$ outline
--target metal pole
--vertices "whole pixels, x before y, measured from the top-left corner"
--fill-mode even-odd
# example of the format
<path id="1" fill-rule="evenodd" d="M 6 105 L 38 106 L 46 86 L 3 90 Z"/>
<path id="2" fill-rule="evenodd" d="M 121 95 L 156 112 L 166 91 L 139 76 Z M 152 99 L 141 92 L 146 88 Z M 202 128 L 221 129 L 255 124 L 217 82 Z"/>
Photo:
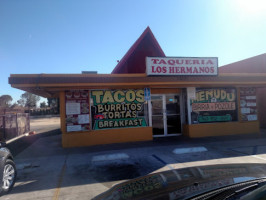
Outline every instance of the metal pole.
<path id="1" fill-rule="evenodd" d="M 3 137 L 4 141 L 2 142 L 6 142 L 6 129 L 5 131 L 6 127 L 6 122 L 5 121 L 6 119 L 4 114 L 3 119 Z"/>
<path id="2" fill-rule="evenodd" d="M 19 131 L 18 126 L 18 113 L 16 113 L 16 130 L 17 136 L 19 136 L 19 132 L 18 129 Z"/>

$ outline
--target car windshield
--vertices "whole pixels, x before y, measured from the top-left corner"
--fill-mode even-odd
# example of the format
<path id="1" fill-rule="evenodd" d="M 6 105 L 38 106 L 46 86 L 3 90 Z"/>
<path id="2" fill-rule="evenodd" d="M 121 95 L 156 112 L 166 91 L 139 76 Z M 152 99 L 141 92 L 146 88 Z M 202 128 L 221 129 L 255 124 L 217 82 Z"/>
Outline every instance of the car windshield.
<path id="1" fill-rule="evenodd" d="M 56 0 L 35 1 L 29 0 L 19 1 L 1 0 L 0 5 L 0 194 L 0 199 L 18 200 L 43 199 L 93 199 L 97 200 L 142 199 L 166 199 L 243 198 L 250 194 L 254 200 L 263 194 L 264 182 L 266 175 L 266 36 L 266 0 L 245 0 L 223 1 L 201 0 L 195 1 L 153 0 L 136 0 L 132 1 L 114 0 Z"/>

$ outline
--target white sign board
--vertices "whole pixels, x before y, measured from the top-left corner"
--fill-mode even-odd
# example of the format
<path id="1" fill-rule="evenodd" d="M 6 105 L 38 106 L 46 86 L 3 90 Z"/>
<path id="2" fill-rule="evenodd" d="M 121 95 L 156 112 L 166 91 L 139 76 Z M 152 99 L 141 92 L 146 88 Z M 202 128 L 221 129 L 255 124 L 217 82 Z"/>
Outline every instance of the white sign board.
<path id="1" fill-rule="evenodd" d="M 81 125 L 70 125 L 72 126 L 67 126 L 67 132 L 80 131 L 82 130 Z"/>
<path id="2" fill-rule="evenodd" d="M 241 108 L 241 113 L 244 114 L 249 114 L 250 112 L 250 108 Z"/>
<path id="3" fill-rule="evenodd" d="M 85 114 L 83 115 L 78 115 L 78 123 L 81 124 L 88 124 L 89 122 L 89 114 Z"/>
<path id="4" fill-rule="evenodd" d="M 246 96 L 246 99 L 249 100 L 256 100 L 256 96 Z"/>
<path id="5" fill-rule="evenodd" d="M 250 107 L 256 107 L 256 102 L 247 102 L 247 106 Z"/>
<path id="6" fill-rule="evenodd" d="M 248 121 L 256 121 L 257 119 L 257 115 L 247 115 Z"/>
<path id="7" fill-rule="evenodd" d="M 203 76 L 210 75 L 218 75 L 218 58 L 216 57 L 201 57 L 197 58 L 193 57 L 146 57 L 146 71 L 147 75 L 201 75 L 205 75 Z"/>
<path id="8" fill-rule="evenodd" d="M 187 94 L 190 100 L 191 99 L 196 99 L 196 88 L 194 87 L 188 87 L 187 90 Z"/>
<path id="9" fill-rule="evenodd" d="M 80 114 L 80 103 L 66 103 L 66 115 Z"/>

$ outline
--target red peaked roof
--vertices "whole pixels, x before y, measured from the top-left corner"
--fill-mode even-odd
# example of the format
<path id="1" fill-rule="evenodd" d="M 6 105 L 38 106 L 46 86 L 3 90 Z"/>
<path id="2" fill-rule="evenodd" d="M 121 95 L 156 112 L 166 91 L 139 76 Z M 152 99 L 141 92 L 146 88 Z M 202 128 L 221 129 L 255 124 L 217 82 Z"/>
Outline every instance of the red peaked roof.
<path id="1" fill-rule="evenodd" d="M 159 44 L 153 34 L 149 27 L 148 26 L 145 30 L 124 56 L 112 71 L 112 74 L 127 73 L 145 73 L 146 71 L 146 67 L 145 58 L 148 56 L 152 56 L 165 57 L 165 55 Z"/>
<path id="2" fill-rule="evenodd" d="M 246 59 L 233 63 L 220 67 L 219 68 L 219 73 L 266 73 L 266 53 Z"/>

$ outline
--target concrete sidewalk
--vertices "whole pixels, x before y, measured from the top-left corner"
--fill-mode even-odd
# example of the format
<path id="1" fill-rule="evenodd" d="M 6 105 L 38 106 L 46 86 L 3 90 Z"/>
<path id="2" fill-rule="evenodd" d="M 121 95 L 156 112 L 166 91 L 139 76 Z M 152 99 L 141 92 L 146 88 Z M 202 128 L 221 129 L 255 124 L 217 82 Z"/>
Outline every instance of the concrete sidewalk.
<path id="1" fill-rule="evenodd" d="M 159 138 L 154 138 L 153 141 L 136 142 L 99 145 L 87 147 L 80 147 L 64 149 L 68 152 L 72 152 L 73 153 L 83 151 L 93 152 L 97 152 L 115 150 L 130 149 L 135 148 L 164 146 L 177 145 L 181 147 L 198 146 L 196 145 L 202 146 L 206 145 L 212 146 L 217 148 L 216 144 L 223 142 L 223 145 L 220 147 L 226 148 L 227 144 L 231 147 L 232 146 L 243 146 L 248 140 L 248 145 L 257 145 L 264 144 L 264 139 L 266 139 L 266 129 L 262 129 L 259 134 L 245 134 L 239 135 L 217 136 L 201 138 L 189 138 L 182 136 Z M 53 130 L 35 135 L 28 136 L 24 136 L 7 144 L 8 148 L 10 148 L 14 156 L 18 154 L 42 137 L 46 137 L 56 135 L 61 135 L 61 131 L 58 129 Z M 57 140 L 61 140 L 60 136 Z"/>
<path id="2" fill-rule="evenodd" d="M 10 194 L 0 198 L 9 200 L 26 199 L 89 199 L 105 191 L 116 184 L 129 179 L 161 171 L 194 166 L 225 163 L 266 163 L 266 134 L 256 134 L 190 139 L 184 137 L 166 138 L 157 138 L 153 141 L 122 144 L 115 144 L 86 147 L 62 149 L 61 144 L 61 138 L 60 131 L 58 130 L 52 133 L 51 132 L 44 137 L 38 136 L 34 143 L 20 153 L 16 155 L 15 160 L 18 170 L 18 179 L 14 188 Z M 205 151 L 190 151 L 192 149 L 207 150 Z"/>

